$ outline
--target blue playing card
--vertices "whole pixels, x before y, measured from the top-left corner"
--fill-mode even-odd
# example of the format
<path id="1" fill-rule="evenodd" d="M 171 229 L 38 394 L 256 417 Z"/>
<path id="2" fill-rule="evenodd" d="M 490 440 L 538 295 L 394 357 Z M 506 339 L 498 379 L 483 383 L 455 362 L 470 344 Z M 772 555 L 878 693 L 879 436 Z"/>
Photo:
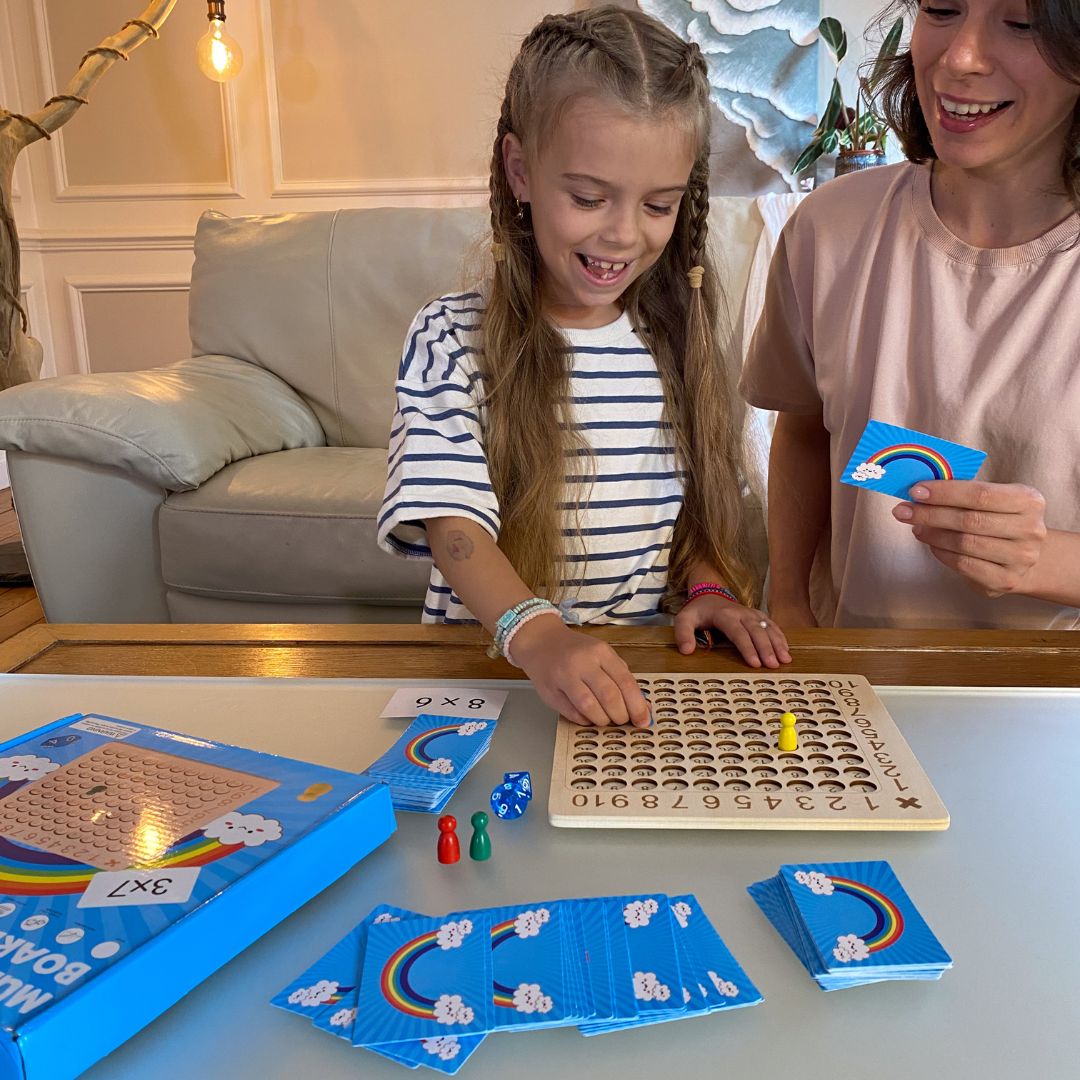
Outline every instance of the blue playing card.
<path id="1" fill-rule="evenodd" d="M 437 813 L 445 806 L 466 774 L 488 751 L 497 723 L 493 720 L 475 720 L 420 714 L 388 750 L 364 770 L 364 775 L 389 784 L 395 809 Z"/>
<path id="2" fill-rule="evenodd" d="M 808 932 L 816 952 L 830 973 L 859 976 L 874 969 L 888 971 L 927 966 L 944 967 L 952 962 L 885 861 L 858 862 L 782 866 L 779 874 Z"/>
<path id="3" fill-rule="evenodd" d="M 784 865 L 776 877 L 750 885 L 748 892 L 823 990 L 831 990 L 893 979 L 937 979 L 953 963 L 903 889 L 887 861 Z"/>
<path id="4" fill-rule="evenodd" d="M 870 419 L 841 478 L 843 483 L 907 499 L 911 486 L 922 481 L 949 479 L 969 480 L 974 478 L 986 457 L 984 452 L 903 427 Z"/>
<path id="5" fill-rule="evenodd" d="M 357 959 L 363 950 L 368 927 L 373 921 L 395 919 L 403 915 L 411 916 L 416 913 L 381 904 L 371 911 L 368 916 L 315 963 L 274 997 L 271 1003 L 278 1007 L 307 1016 L 315 1026 L 341 1038 L 350 1039 L 356 1012 L 359 971 Z M 375 1052 L 403 1064 L 411 1064 L 393 1048 L 369 1047 Z"/>
<path id="6" fill-rule="evenodd" d="M 704 996 L 707 1011 L 758 1004 L 764 999 L 735 958 L 701 908 L 695 896 L 685 895 L 671 898 L 671 908 L 675 921 L 676 940 L 680 947 L 680 960 L 683 964 L 684 985 L 692 994 L 696 990 Z"/>
<path id="7" fill-rule="evenodd" d="M 550 902 L 541 904 L 526 904 L 492 909 L 487 912 L 491 921 L 490 937 L 492 954 L 494 1019 L 492 1030 L 550 1027 L 575 1023 L 581 1018 L 576 1011 L 576 997 L 567 981 L 565 938 L 569 929 L 561 904 Z M 485 913 L 465 912 L 464 917 L 476 917 Z"/>
<path id="8" fill-rule="evenodd" d="M 615 1009 L 612 979 L 612 952 L 607 930 L 606 914 L 602 904 L 588 901 L 573 901 L 578 911 L 581 928 L 582 954 L 585 964 L 583 974 L 588 984 L 588 991 L 592 1004 L 589 1014 L 598 1020 L 611 1020 L 615 1015 Z"/>
<path id="9" fill-rule="evenodd" d="M 409 919 L 370 925 L 361 978 L 358 1011 L 353 1031 L 353 1043 L 364 1045 L 479 1034 L 489 1031 L 493 1023 L 491 928 L 491 916 L 481 915 L 474 919 L 433 918 Z"/>

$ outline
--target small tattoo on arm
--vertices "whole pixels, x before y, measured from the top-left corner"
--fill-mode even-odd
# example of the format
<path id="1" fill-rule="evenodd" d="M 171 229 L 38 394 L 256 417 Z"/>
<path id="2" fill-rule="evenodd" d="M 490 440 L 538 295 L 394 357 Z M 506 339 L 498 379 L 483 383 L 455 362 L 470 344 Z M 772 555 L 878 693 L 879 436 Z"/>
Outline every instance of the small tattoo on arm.
<path id="1" fill-rule="evenodd" d="M 468 560 L 473 553 L 474 549 L 473 541 L 461 531 L 455 531 L 448 534 L 447 539 L 447 549 L 451 557 L 456 561 Z"/>

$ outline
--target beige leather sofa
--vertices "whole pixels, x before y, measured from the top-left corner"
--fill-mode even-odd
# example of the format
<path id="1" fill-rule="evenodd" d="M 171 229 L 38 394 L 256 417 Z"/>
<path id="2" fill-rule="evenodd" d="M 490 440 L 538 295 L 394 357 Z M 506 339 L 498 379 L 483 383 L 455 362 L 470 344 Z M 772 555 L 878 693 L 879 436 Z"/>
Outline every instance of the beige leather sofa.
<path id="1" fill-rule="evenodd" d="M 463 285 L 464 253 L 479 240 L 486 222 L 485 209 L 387 208 L 232 219 L 212 211 L 199 221 L 189 303 L 194 357 L 140 372 L 66 376 L 17 387 L 0 393 L 0 449 L 7 450 L 12 487 L 31 570 L 47 617 L 52 621 L 147 622 L 284 622 L 417 621 L 430 564 L 387 556 L 375 547 L 375 525 L 385 480 L 385 453 L 402 340 L 417 309 L 434 296 Z M 750 197 L 714 199 L 710 225 L 733 309 L 738 313 L 762 222 Z"/>

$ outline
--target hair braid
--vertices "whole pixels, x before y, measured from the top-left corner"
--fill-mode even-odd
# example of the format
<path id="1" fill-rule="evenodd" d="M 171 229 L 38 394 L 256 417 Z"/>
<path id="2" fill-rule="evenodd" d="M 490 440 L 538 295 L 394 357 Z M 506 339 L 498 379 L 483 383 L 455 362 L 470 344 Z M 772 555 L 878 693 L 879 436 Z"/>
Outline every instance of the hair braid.
<path id="1" fill-rule="evenodd" d="M 492 147 L 489 214 L 498 260 L 486 289 L 479 358 L 484 394 L 480 415 L 492 486 L 500 508 L 499 545 L 524 581 L 540 594 L 555 598 L 588 573 L 580 556 L 589 554 L 577 500 L 589 501 L 588 484 L 568 485 L 567 473 L 589 477 L 592 448 L 578 427 L 571 397 L 567 339 L 545 313 L 544 270 L 528 214 L 518 217 L 502 149 L 511 132 L 520 140 L 531 169 L 574 100 L 585 95 L 625 111 L 634 118 L 677 125 L 691 141 L 696 159 L 679 207 L 672 237 L 656 262 L 628 287 L 619 300 L 656 360 L 677 460 L 685 474 L 684 497 L 669 551 L 669 602 L 675 600 L 696 563 L 708 560 L 743 600 L 754 599 L 755 583 L 745 541 L 758 510 L 747 497 L 740 404 L 732 393 L 725 349 L 718 332 L 719 287 L 708 250 L 709 116 L 708 70 L 701 50 L 639 11 L 610 5 L 544 17 L 526 37 L 511 68 Z M 691 266 L 703 267 L 702 288 L 691 290 L 686 273 Z"/>

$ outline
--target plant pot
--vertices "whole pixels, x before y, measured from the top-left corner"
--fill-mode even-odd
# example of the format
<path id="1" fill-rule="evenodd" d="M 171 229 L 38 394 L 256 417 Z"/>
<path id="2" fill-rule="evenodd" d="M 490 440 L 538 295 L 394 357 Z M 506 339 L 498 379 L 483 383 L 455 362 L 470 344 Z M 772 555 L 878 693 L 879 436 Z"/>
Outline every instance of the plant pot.
<path id="1" fill-rule="evenodd" d="M 842 149 L 837 157 L 834 176 L 840 176 L 848 173 L 886 164 L 886 155 L 879 151 Z"/>

